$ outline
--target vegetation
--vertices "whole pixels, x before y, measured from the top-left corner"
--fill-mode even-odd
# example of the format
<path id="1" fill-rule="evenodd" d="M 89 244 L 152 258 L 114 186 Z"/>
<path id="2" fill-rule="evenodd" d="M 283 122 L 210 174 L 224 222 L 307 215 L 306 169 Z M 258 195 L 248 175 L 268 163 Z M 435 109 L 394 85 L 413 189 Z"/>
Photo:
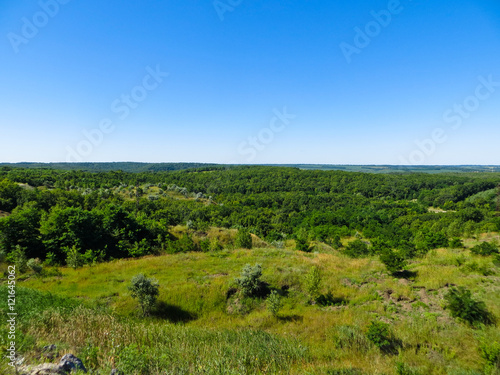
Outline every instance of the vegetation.
<path id="1" fill-rule="evenodd" d="M 157 281 L 153 279 L 144 277 L 144 274 L 138 274 L 132 278 L 130 285 L 128 288 L 130 292 L 132 297 L 137 299 L 141 307 L 143 315 L 148 315 L 155 304 L 159 293 L 159 285 Z"/>
<path id="2" fill-rule="evenodd" d="M 472 292 L 463 287 L 459 287 L 457 288 L 451 288 L 445 296 L 445 299 L 447 303 L 446 308 L 450 310 L 450 314 L 454 317 L 473 325 L 480 323 L 481 324 L 494 324 L 494 318 L 491 313 L 487 311 L 485 304 L 481 301 L 477 301 L 472 298 Z"/>
<path id="3" fill-rule="evenodd" d="M 54 343 L 63 351 L 75 352 L 95 374 L 108 374 L 113 367 L 128 374 L 359 374 L 495 374 L 498 369 L 500 295 L 498 237 L 500 218 L 496 213 L 498 173 L 425 174 L 404 172 L 379 174 L 263 166 L 224 167 L 207 165 L 189 169 L 153 171 L 138 164 L 134 173 L 89 166 L 88 171 L 40 168 L 26 169 L 9 166 L 0 169 L 0 267 L 6 284 L 7 265 L 17 265 L 18 349 L 28 362 L 39 363 L 43 346 Z M 5 340 L 7 325 L 1 326 L 0 339 Z M 7 300 L 0 300 L 0 310 L 6 312 Z M 0 340 L 0 349 L 6 351 L 5 342 Z"/>

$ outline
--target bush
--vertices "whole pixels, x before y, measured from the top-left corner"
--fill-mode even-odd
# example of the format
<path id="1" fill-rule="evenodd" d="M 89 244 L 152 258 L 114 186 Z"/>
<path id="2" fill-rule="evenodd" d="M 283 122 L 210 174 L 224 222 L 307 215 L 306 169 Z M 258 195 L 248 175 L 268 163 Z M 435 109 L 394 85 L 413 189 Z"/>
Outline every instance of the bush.
<path id="1" fill-rule="evenodd" d="M 342 244 L 341 239 L 339 235 L 335 235 L 333 239 L 331 244 L 333 248 L 338 249 L 342 248 L 343 245 Z"/>
<path id="2" fill-rule="evenodd" d="M 306 276 L 306 285 L 307 291 L 312 301 L 316 301 L 320 294 L 320 286 L 322 278 L 321 275 L 320 271 L 318 267 L 314 266 Z"/>
<path id="3" fill-rule="evenodd" d="M 71 267 L 74 269 L 81 267 L 84 265 L 84 257 L 80 253 L 76 246 L 72 246 L 70 249 L 66 248 L 66 255 L 67 253 L 66 262 L 67 266 Z"/>
<path id="4" fill-rule="evenodd" d="M 159 293 L 159 285 L 157 280 L 151 278 L 147 278 L 142 274 L 138 274 L 132 278 L 131 283 L 128 288 L 130 291 L 132 297 L 137 299 L 142 309 L 143 315 L 147 315 L 155 304 Z"/>
<path id="5" fill-rule="evenodd" d="M 32 259 L 34 258 L 27 260 L 27 267 L 31 269 L 34 273 L 38 275 L 42 272 L 43 268 L 43 267 L 39 259 Z"/>
<path id="6" fill-rule="evenodd" d="M 357 258 L 369 255 L 370 251 L 367 244 L 361 240 L 360 239 L 356 239 L 348 244 L 345 248 L 344 253 L 348 256 L 353 258 Z"/>
<path id="7" fill-rule="evenodd" d="M 25 249 L 18 245 L 17 244 L 11 255 L 11 257 L 16 267 L 16 269 L 19 273 L 23 273 L 27 271 L 27 261 L 28 261 L 26 256 Z"/>
<path id="8" fill-rule="evenodd" d="M 369 327 L 366 335 L 369 341 L 379 348 L 384 349 L 390 346 L 389 329 L 389 325 L 385 323 L 377 321 L 372 321 Z"/>
<path id="9" fill-rule="evenodd" d="M 400 252 L 396 252 L 392 250 L 388 249 L 382 252 L 379 257 L 381 261 L 385 265 L 387 269 L 391 274 L 395 274 L 399 271 L 403 270 L 406 267 L 407 263 L 404 257 Z"/>
<path id="10" fill-rule="evenodd" d="M 295 243 L 296 241 L 296 250 L 302 251 L 305 252 L 310 252 L 311 250 L 310 244 L 308 240 L 302 237 L 297 237 Z"/>
<path id="11" fill-rule="evenodd" d="M 497 342 L 490 343 L 484 342 L 480 345 L 480 354 L 482 358 L 486 361 L 486 365 L 487 369 L 500 369 L 500 344 Z"/>
<path id="12" fill-rule="evenodd" d="M 249 263 L 243 269 L 239 278 L 236 278 L 235 281 L 243 295 L 247 297 L 254 297 L 261 296 L 264 288 L 262 281 L 260 279 L 262 275 L 262 268 L 260 264 L 256 264 L 253 268 Z"/>
<path id="13" fill-rule="evenodd" d="M 487 256 L 497 254 L 499 253 L 498 247 L 491 243 L 486 242 L 482 242 L 482 243 L 475 246 L 470 249 L 471 253 L 478 255 Z"/>
<path id="14" fill-rule="evenodd" d="M 281 307 L 281 298 L 277 291 L 273 290 L 266 300 L 268 310 L 273 316 L 277 316 L 278 313 Z"/>
<path id="15" fill-rule="evenodd" d="M 251 249 L 252 247 L 252 238 L 250 233 L 245 229 L 240 229 L 237 234 L 235 242 L 236 247 L 238 248 Z"/>
<path id="16" fill-rule="evenodd" d="M 458 238 L 454 238 L 449 241 L 449 247 L 452 248 L 464 248 L 464 246 L 462 240 Z"/>
<path id="17" fill-rule="evenodd" d="M 450 288 L 448 292 L 444 297 L 447 303 L 445 308 L 450 310 L 451 317 L 452 316 L 471 325 L 484 324 L 494 324 L 494 318 L 491 313 L 488 312 L 483 301 L 477 301 L 472 298 L 472 293 L 464 287 L 459 287 L 457 288 Z"/>

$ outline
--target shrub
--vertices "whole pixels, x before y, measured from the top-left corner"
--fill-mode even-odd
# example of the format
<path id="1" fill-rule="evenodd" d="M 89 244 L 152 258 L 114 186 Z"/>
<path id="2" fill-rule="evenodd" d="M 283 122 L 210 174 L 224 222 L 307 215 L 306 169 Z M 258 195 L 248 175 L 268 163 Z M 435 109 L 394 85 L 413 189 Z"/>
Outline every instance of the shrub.
<path id="1" fill-rule="evenodd" d="M 464 248 L 464 246 L 462 240 L 458 238 L 454 238 L 449 241 L 449 247 L 452 248 Z"/>
<path id="2" fill-rule="evenodd" d="M 342 244 L 341 239 L 339 235 L 335 235 L 332 241 L 332 247 L 336 248 L 334 249 L 338 249 L 342 248 L 343 245 Z"/>
<path id="3" fill-rule="evenodd" d="M 42 272 L 43 268 L 43 267 L 39 259 L 32 259 L 34 258 L 27 260 L 27 267 L 31 269 L 34 273 L 38 275 Z"/>
<path id="4" fill-rule="evenodd" d="M 348 244 L 345 248 L 344 253 L 348 256 L 353 258 L 357 258 L 369 255 L 370 251 L 367 244 L 361 240 L 360 239 L 356 239 Z"/>
<path id="5" fill-rule="evenodd" d="M 131 283 L 128 288 L 130 291 L 132 297 L 137 299 L 142 309 L 143 315 L 147 315 L 155 304 L 159 293 L 159 285 L 157 280 L 151 278 L 147 278 L 142 274 L 138 274 L 132 278 Z"/>
<path id="6" fill-rule="evenodd" d="M 400 252 L 396 252 L 392 250 L 388 249 L 382 252 L 379 257 L 381 261 L 385 265 L 387 269 L 391 274 L 395 274 L 399 271 L 403 270 L 406 267 L 407 263 L 404 257 Z"/>
<path id="7" fill-rule="evenodd" d="M 296 249 L 300 251 L 306 252 L 310 252 L 311 250 L 310 244 L 308 240 L 303 237 L 297 237 L 295 241 L 296 243 Z"/>
<path id="8" fill-rule="evenodd" d="M 235 281 L 243 295 L 249 297 L 255 297 L 261 295 L 263 288 L 263 284 L 260 279 L 262 275 L 262 268 L 260 264 L 256 264 L 253 268 L 249 263 L 243 269 L 239 278 L 236 278 Z"/>
<path id="9" fill-rule="evenodd" d="M 499 252 L 498 247 L 491 243 L 486 242 L 482 242 L 482 243 L 475 246 L 470 249 L 471 253 L 478 255 L 487 256 L 500 253 Z"/>
<path id="10" fill-rule="evenodd" d="M 486 362 L 486 367 L 489 369 L 496 369 L 494 368 L 500 369 L 500 344 L 496 341 L 492 343 L 483 342 L 479 347 L 481 356 Z"/>
<path id="11" fill-rule="evenodd" d="M 16 245 L 16 246 L 11 255 L 11 257 L 16 267 L 16 269 L 19 273 L 23 273 L 26 272 L 27 268 L 27 261 L 28 261 L 26 256 L 25 249 L 20 246 L 21 245 Z"/>
<path id="12" fill-rule="evenodd" d="M 245 229 L 240 229 L 237 234 L 235 242 L 236 247 L 238 248 L 251 249 L 252 247 L 252 239 L 250 233 Z"/>
<path id="13" fill-rule="evenodd" d="M 306 285 L 307 291 L 312 301 L 316 301 L 320 294 L 320 286 L 322 278 L 321 275 L 320 271 L 318 267 L 315 266 L 311 268 L 311 269 L 307 275 L 305 281 L 306 281 Z"/>
<path id="14" fill-rule="evenodd" d="M 268 310 L 273 316 L 277 316 L 278 313 L 281 307 L 281 298 L 277 291 L 273 290 L 268 297 L 266 301 Z"/>
<path id="15" fill-rule="evenodd" d="M 66 248 L 66 255 L 67 253 L 66 262 L 67 266 L 71 267 L 74 269 L 81 267 L 84 265 L 84 259 L 82 255 L 76 247 L 77 246 L 72 246 L 70 249 Z"/>
<path id="16" fill-rule="evenodd" d="M 450 288 L 448 292 L 444 297 L 447 303 L 445 307 L 446 309 L 450 310 L 450 314 L 454 317 L 471 325 L 484 324 L 492 324 L 494 321 L 492 314 L 487 311 L 485 304 L 481 301 L 477 301 L 472 298 L 472 293 L 464 287 L 460 287 L 456 288 Z"/>
<path id="17" fill-rule="evenodd" d="M 385 323 L 377 321 L 372 321 L 369 327 L 366 335 L 369 341 L 379 348 L 382 349 L 386 348 L 390 346 L 389 329 L 389 325 Z"/>

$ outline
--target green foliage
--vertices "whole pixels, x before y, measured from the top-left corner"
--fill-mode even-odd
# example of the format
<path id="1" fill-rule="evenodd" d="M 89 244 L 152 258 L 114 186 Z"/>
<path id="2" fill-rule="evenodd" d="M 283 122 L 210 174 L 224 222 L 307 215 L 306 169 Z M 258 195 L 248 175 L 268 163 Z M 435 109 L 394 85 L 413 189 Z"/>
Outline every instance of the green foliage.
<path id="1" fill-rule="evenodd" d="M 390 338 L 389 325 L 385 323 L 378 321 L 372 321 L 368 328 L 366 335 L 367 339 L 380 349 L 386 348 L 390 346 Z"/>
<path id="2" fill-rule="evenodd" d="M 22 273 L 26 272 L 27 270 L 27 264 L 28 260 L 26 256 L 26 252 L 25 249 L 18 245 L 17 244 L 14 250 L 11 254 L 11 258 L 14 263 L 16 267 L 17 272 Z"/>
<path id="3" fill-rule="evenodd" d="M 449 247 L 452 248 L 464 248 L 464 245 L 462 240 L 458 238 L 454 238 L 449 241 Z"/>
<path id="4" fill-rule="evenodd" d="M 40 261 L 41 260 L 37 259 L 32 258 L 28 260 L 26 264 L 28 268 L 32 270 L 34 273 L 38 275 L 41 274 L 42 270 L 43 270 L 43 266 Z"/>
<path id="5" fill-rule="evenodd" d="M 320 295 L 320 290 L 322 278 L 320 270 L 317 266 L 313 266 L 310 270 L 305 279 L 306 289 L 311 301 L 316 301 Z"/>
<path id="6" fill-rule="evenodd" d="M 459 288 L 451 287 L 445 296 L 446 305 L 445 308 L 449 310 L 451 315 L 452 316 L 471 325 L 484 324 L 494 324 L 494 318 L 490 312 L 486 308 L 485 304 L 481 301 L 477 301 L 472 298 L 472 293 L 467 289 L 463 287 L 457 287 Z"/>
<path id="7" fill-rule="evenodd" d="M 479 348 L 481 357 L 486 361 L 486 365 L 487 369 L 500 369 L 500 343 L 495 341 L 496 342 L 485 342 L 487 341 L 481 343 Z"/>
<path id="8" fill-rule="evenodd" d="M 66 261 L 66 265 L 75 269 L 82 267 L 85 263 L 83 255 L 80 253 L 79 249 L 77 249 L 74 245 L 70 248 L 66 248 L 66 255 L 67 253 Z"/>
<path id="9" fill-rule="evenodd" d="M 243 229 L 239 229 L 235 240 L 235 246 L 238 248 L 251 249 L 252 247 L 252 238 L 250 234 L 247 230 Z"/>
<path id="10" fill-rule="evenodd" d="M 348 256 L 354 258 L 358 258 L 370 255 L 370 250 L 368 246 L 365 242 L 360 239 L 356 239 L 348 244 L 345 248 L 343 252 Z"/>
<path id="11" fill-rule="evenodd" d="M 419 371 L 409 366 L 403 362 L 399 361 L 397 361 L 396 364 L 396 374 L 399 375 L 419 375 L 422 373 Z"/>
<path id="12" fill-rule="evenodd" d="M 296 243 L 296 249 L 300 251 L 309 252 L 311 251 L 311 247 L 309 241 L 304 237 L 300 236 L 298 237 L 297 237 L 295 241 Z"/>
<path id="13" fill-rule="evenodd" d="M 470 249 L 471 253 L 479 255 L 486 256 L 497 254 L 499 254 L 499 250 L 497 246 L 492 243 L 487 242 L 483 242 L 477 245 L 476 245 Z"/>
<path id="14" fill-rule="evenodd" d="M 266 302 L 268 311 L 274 316 L 276 317 L 281 307 L 281 297 L 277 291 L 273 290 L 269 295 L 267 298 Z"/>
<path id="15" fill-rule="evenodd" d="M 331 244 L 335 249 L 339 249 L 342 248 L 343 245 L 342 244 L 341 239 L 339 235 L 335 235 L 332 240 Z"/>
<path id="16" fill-rule="evenodd" d="M 243 269 L 239 278 L 236 278 L 235 281 L 243 295 L 247 297 L 254 297 L 259 296 L 262 292 L 263 287 L 261 279 L 262 273 L 262 268 L 260 264 L 256 264 L 253 268 L 250 264 L 246 264 Z"/>
<path id="17" fill-rule="evenodd" d="M 146 278 L 144 274 L 138 274 L 132 278 L 131 282 L 128 288 L 131 293 L 132 297 L 137 299 L 144 315 L 148 315 L 156 303 L 157 298 L 159 294 L 159 286 L 158 282 L 154 279 L 150 278 Z"/>
<path id="18" fill-rule="evenodd" d="M 358 327 L 349 325 L 341 325 L 335 328 L 334 343 L 337 348 L 342 349 L 357 351 L 357 352 L 364 353 L 369 350 L 370 346 L 370 341 L 368 341 L 367 337 Z"/>
<path id="19" fill-rule="evenodd" d="M 405 257 L 399 252 L 393 250 L 387 249 L 382 252 L 379 257 L 381 261 L 386 267 L 391 274 L 395 274 L 405 268 L 407 264 Z"/>

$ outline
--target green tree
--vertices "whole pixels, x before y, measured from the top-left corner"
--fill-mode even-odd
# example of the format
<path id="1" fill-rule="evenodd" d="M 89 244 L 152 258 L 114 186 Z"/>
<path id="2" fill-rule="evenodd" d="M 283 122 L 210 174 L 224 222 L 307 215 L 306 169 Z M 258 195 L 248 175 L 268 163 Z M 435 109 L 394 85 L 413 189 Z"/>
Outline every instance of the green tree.
<path id="1" fill-rule="evenodd" d="M 486 309 L 486 305 L 481 301 L 473 300 L 471 291 L 461 286 L 457 288 L 451 287 L 444 297 L 446 302 L 445 308 L 449 310 L 452 316 L 471 325 L 484 324 L 493 324 L 495 319 L 491 313 Z"/>
<path id="2" fill-rule="evenodd" d="M 310 297 L 311 301 L 315 301 L 319 298 L 320 294 L 320 289 L 322 278 L 320 270 L 317 266 L 313 266 L 310 270 L 305 279 L 307 291 Z"/>
<path id="3" fill-rule="evenodd" d="M 360 239 L 356 239 L 348 244 L 345 248 L 343 253 L 352 258 L 357 258 L 367 256 L 370 254 L 370 251 L 367 244 L 361 240 Z"/>
<path id="4" fill-rule="evenodd" d="M 390 249 L 386 249 L 380 253 L 379 257 L 381 261 L 386 267 L 389 272 L 393 275 L 402 270 L 406 267 L 407 263 L 405 258 L 399 251 L 395 251 Z"/>
<path id="5" fill-rule="evenodd" d="M 268 310 L 272 315 L 276 317 L 281 307 L 281 297 L 277 291 L 273 290 L 268 297 L 266 301 L 267 306 Z"/>
<path id="6" fill-rule="evenodd" d="M 74 269 L 81 268 L 84 264 L 84 258 L 77 247 L 73 245 L 71 248 L 66 248 L 66 263 L 68 267 L 72 267 Z"/>
<path id="7" fill-rule="evenodd" d="M 137 299 L 142 310 L 143 316 L 148 315 L 155 304 L 157 300 L 159 293 L 159 284 L 157 280 L 150 278 L 146 278 L 144 274 L 141 273 L 133 277 L 129 286 L 128 289 L 130 291 L 133 298 Z"/>
<path id="8" fill-rule="evenodd" d="M 251 249 L 252 247 L 252 238 L 250 233 L 245 229 L 240 229 L 237 234 L 235 242 L 236 247 L 238 248 Z"/>
<path id="9" fill-rule="evenodd" d="M 246 264 L 243 269 L 239 278 L 236 278 L 235 281 L 244 296 L 250 297 L 254 297 L 260 295 L 263 289 L 261 278 L 262 274 L 262 268 L 260 264 L 256 264 L 253 268 L 250 264 Z"/>

